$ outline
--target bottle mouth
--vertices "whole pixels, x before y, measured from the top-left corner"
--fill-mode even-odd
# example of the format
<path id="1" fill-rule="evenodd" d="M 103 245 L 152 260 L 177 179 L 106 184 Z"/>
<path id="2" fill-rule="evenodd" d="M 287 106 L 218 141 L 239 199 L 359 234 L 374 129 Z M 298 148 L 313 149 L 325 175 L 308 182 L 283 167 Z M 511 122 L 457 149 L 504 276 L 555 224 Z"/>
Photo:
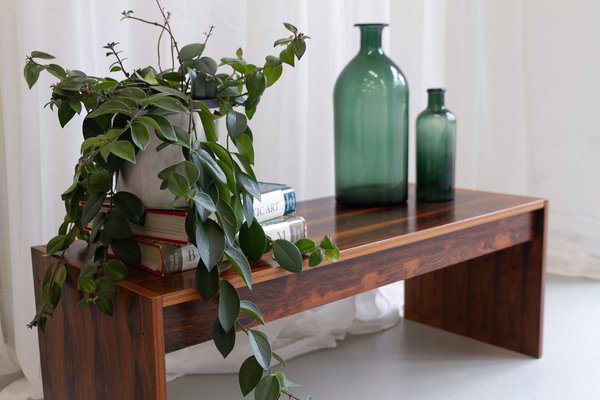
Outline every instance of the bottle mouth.
<path id="1" fill-rule="evenodd" d="M 357 23 L 353 25 L 356 27 L 385 27 L 389 26 L 389 24 L 385 23 Z"/>
<path id="2" fill-rule="evenodd" d="M 428 91 L 426 92 L 431 93 L 443 93 L 445 92 L 445 88 L 430 88 L 426 90 Z"/>

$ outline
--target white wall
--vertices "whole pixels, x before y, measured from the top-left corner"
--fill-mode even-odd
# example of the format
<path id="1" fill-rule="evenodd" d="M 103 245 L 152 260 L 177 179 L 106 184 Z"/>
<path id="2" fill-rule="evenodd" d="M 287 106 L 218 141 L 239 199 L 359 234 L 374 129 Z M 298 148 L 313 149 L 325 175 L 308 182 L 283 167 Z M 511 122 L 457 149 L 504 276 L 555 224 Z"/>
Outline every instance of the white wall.
<path id="1" fill-rule="evenodd" d="M 572 273 L 581 273 L 600 278 L 600 147 L 600 13 L 600 2 L 592 0 L 577 0 L 568 2 L 557 0 L 523 0 L 524 22 L 524 70 L 527 78 L 525 82 L 525 107 L 529 138 L 528 167 L 530 171 L 529 192 L 550 199 L 550 248 L 549 269 Z"/>

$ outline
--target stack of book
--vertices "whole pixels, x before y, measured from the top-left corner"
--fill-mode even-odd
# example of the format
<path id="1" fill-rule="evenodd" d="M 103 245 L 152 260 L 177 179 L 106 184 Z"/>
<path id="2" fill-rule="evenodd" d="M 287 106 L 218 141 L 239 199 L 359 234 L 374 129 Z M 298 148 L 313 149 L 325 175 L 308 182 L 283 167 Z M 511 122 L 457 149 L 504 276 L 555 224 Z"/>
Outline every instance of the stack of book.
<path id="1" fill-rule="evenodd" d="M 180 208 L 178 209 L 146 209 L 145 226 L 132 224 L 133 233 L 140 246 L 141 256 L 141 262 L 138 266 L 149 271 L 162 276 L 175 272 L 196 268 L 200 257 L 197 247 L 190 243 L 185 228 L 185 221 L 188 209 Z M 261 193 L 261 200 L 254 199 L 253 205 L 255 218 L 261 225 L 266 235 L 273 240 L 284 239 L 294 242 L 306 236 L 306 224 L 304 218 L 294 215 L 296 207 L 296 198 L 294 189 L 287 185 L 261 182 L 259 186 Z"/>

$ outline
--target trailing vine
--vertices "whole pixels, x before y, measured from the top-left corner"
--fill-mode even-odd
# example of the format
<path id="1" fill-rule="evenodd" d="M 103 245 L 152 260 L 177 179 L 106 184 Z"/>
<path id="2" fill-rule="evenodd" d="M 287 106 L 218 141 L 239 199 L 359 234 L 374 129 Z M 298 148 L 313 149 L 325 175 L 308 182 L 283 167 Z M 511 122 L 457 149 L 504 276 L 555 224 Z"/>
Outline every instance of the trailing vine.
<path id="1" fill-rule="evenodd" d="M 185 227 L 190 241 L 199 249 L 200 259 L 195 276 L 196 288 L 205 301 L 218 297 L 218 312 L 213 325 L 213 339 L 222 356 L 226 358 L 235 345 L 236 328 L 248 335 L 253 354 L 242 363 L 239 373 L 240 388 L 244 396 L 254 390 L 256 399 L 277 399 L 282 395 L 297 400 L 290 390 L 295 386 L 282 372 L 273 372 L 270 367 L 273 358 L 285 365 L 284 360 L 272 350 L 268 338 L 262 331 L 244 326 L 240 317 L 243 313 L 260 324 L 265 323 L 262 313 L 254 303 L 240 298 L 238 292 L 221 274 L 232 267 L 252 290 L 251 262 L 270 252 L 281 267 L 296 274 L 302 272 L 303 256 L 308 257 L 309 266 L 319 265 L 325 258 L 334 263 L 339 257 L 339 251 L 326 235 L 318 244 L 309 239 L 302 239 L 295 243 L 267 237 L 254 217 L 253 200 L 261 196 L 254 170 L 253 134 L 248 123 L 255 113 L 265 91 L 279 79 L 286 64 L 292 67 L 305 54 L 307 37 L 291 24 L 284 24 L 290 35 L 274 42 L 274 47 L 283 47 L 278 55 L 268 55 L 262 65 L 247 63 L 240 48 L 234 57 L 222 58 L 219 62 L 203 54 L 214 27 L 204 34 L 204 41 L 179 47 L 170 24 L 171 15 L 157 2 L 163 21 L 156 22 L 137 17 L 131 10 L 122 12 L 123 17 L 160 28 L 157 47 L 158 71 L 151 66 L 129 71 L 115 41 L 104 46 L 107 56 L 114 59 L 109 71 L 122 74 L 125 78 L 98 77 L 45 62 L 55 58 L 46 52 L 33 51 L 26 61 L 23 74 L 30 88 L 36 83 L 41 72 L 45 71 L 57 78 L 48 106 L 56 112 L 62 128 L 76 115 L 83 113 L 81 155 L 76 165 L 72 185 L 61 195 L 67 212 L 57 234 L 47 243 L 47 255 L 58 254 L 58 261 L 50 266 L 43 280 L 40 306 L 29 326 L 44 330 L 47 321 L 57 307 L 68 272 L 64 260 L 65 250 L 78 238 L 88 243 L 88 262 L 80 272 L 77 285 L 82 294 L 81 307 L 93 306 L 101 312 L 112 316 L 116 282 L 127 277 L 127 264 L 140 262 L 140 248 L 133 236 L 132 224 L 144 225 L 145 211 L 143 202 L 132 193 L 116 190 L 120 169 L 127 163 L 135 163 L 137 152 L 149 151 L 151 135 L 156 135 L 161 142 L 156 151 L 171 145 L 180 148 L 185 159 L 159 172 L 161 186 L 157 190 L 169 190 L 177 199 L 184 198 L 188 205 Z M 163 70 L 161 66 L 160 42 L 165 32 L 170 40 L 172 67 Z M 225 117 L 227 140 L 225 147 L 220 144 L 215 121 Z M 185 114 L 189 120 L 185 127 L 175 126 L 166 117 L 175 114 Z M 201 127 L 194 122 L 194 113 L 199 116 Z M 217 106 L 211 109 L 207 105 L 210 101 Z M 201 140 L 200 128 L 206 138 Z"/>

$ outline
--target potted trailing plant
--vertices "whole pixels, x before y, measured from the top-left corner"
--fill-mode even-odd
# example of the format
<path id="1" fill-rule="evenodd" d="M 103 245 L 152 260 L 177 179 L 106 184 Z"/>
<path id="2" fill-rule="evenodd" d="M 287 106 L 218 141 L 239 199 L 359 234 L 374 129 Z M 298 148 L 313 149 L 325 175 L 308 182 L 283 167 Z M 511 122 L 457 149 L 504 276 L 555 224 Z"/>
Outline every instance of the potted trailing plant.
<path id="1" fill-rule="evenodd" d="M 309 256 L 309 265 L 319 265 L 324 257 L 334 262 L 340 257 L 337 247 L 326 237 L 318 244 L 306 238 L 296 243 L 267 237 L 253 215 L 253 199 L 261 197 L 254 169 L 253 133 L 247 123 L 256 111 L 264 92 L 278 80 L 286 65 L 293 66 L 305 54 L 307 37 L 291 24 L 283 24 L 291 35 L 275 41 L 274 47 L 283 47 L 278 55 L 268 55 L 262 65 L 247 63 L 240 48 L 234 56 L 217 61 L 204 55 L 206 45 L 213 32 L 212 26 L 205 34 L 202 42 L 180 46 L 171 29 L 170 16 L 157 1 L 162 17 L 161 23 L 138 18 L 132 11 L 123 11 L 123 18 L 156 26 L 160 29 L 159 44 L 164 35 L 171 43 L 170 68 L 163 68 L 158 53 L 158 68 L 128 69 L 115 42 L 104 46 L 107 56 L 114 60 L 109 71 L 122 75 L 121 79 L 94 76 L 47 62 L 55 57 L 35 50 L 27 59 L 23 74 L 30 88 L 35 84 L 41 72 L 46 71 L 59 80 L 53 87 L 49 107 L 57 112 L 59 123 L 63 127 L 77 114 L 83 114 L 81 154 L 76 165 L 72 185 L 61 195 L 67 212 L 57 234 L 47 243 L 47 254 L 59 254 L 59 260 L 49 268 L 43 280 L 40 306 L 29 326 L 44 330 L 47 319 L 52 315 L 59 301 L 67 273 L 63 260 L 66 249 L 78 238 L 87 242 L 89 260 L 79 275 L 78 288 L 82 293 L 81 307 L 95 306 L 101 313 L 112 314 L 116 282 L 127 277 L 126 263 L 140 263 L 140 248 L 133 236 L 131 224 L 144 224 L 145 208 L 143 201 L 134 194 L 119 189 L 118 182 L 125 168 L 130 168 L 143 152 L 170 151 L 179 155 L 178 162 L 163 166 L 158 175 L 160 186 L 154 189 L 170 192 L 174 201 L 184 201 L 188 208 L 185 227 L 190 241 L 199 249 L 200 261 L 196 269 L 196 287 L 204 301 L 219 297 L 218 313 L 213 330 L 215 345 L 225 358 L 233 349 L 236 329 L 240 329 L 250 337 L 253 353 L 240 368 L 240 386 L 244 395 L 255 389 L 255 397 L 261 399 L 278 399 L 282 393 L 295 399 L 290 390 L 292 385 L 281 372 L 271 373 L 270 366 L 272 357 L 282 361 L 271 349 L 266 335 L 258 330 L 245 327 L 238 318 L 242 312 L 264 325 L 262 314 L 255 304 L 240 298 L 236 289 L 220 275 L 228 267 L 233 268 L 252 289 L 251 262 L 270 252 L 283 269 L 298 273 L 302 272 L 302 256 Z M 215 121 L 225 118 L 226 144 L 220 144 Z M 173 124 L 173 115 L 183 120 L 184 124 Z M 109 246 L 115 257 L 108 257 Z M 159 142 L 156 148 L 150 143 Z"/>

